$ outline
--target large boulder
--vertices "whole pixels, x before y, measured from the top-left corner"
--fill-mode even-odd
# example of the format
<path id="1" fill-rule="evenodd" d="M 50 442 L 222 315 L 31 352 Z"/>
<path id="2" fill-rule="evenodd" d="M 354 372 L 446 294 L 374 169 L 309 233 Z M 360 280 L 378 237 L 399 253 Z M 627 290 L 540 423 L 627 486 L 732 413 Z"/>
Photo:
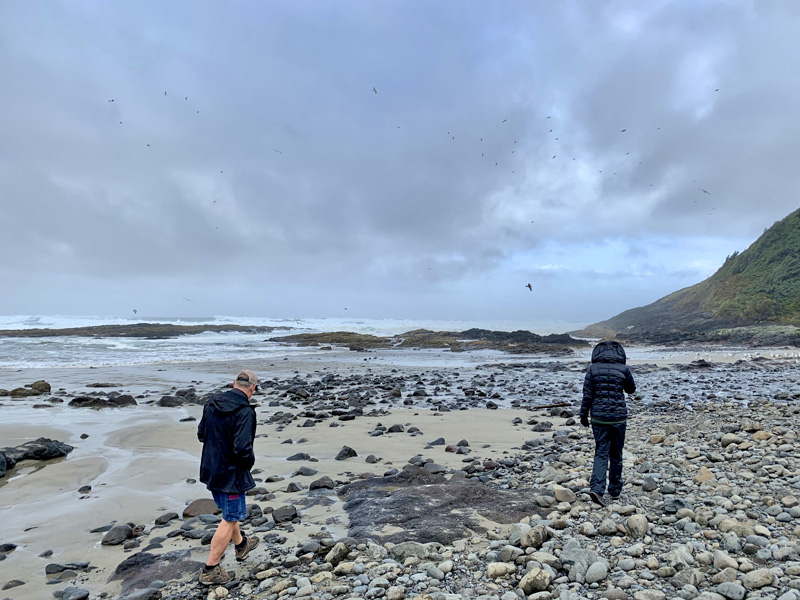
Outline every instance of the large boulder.
<path id="1" fill-rule="evenodd" d="M 526 595 L 530 595 L 539 592 L 547 590 L 551 582 L 551 574 L 546 570 L 538 567 L 534 567 L 521 579 L 519 586 Z"/>
<path id="2" fill-rule="evenodd" d="M 5 455 L 3 451 L 0 451 L 0 478 L 4 477 L 7 471 L 7 463 Z"/>
<path id="3" fill-rule="evenodd" d="M 358 456 L 357 452 L 348 446 L 344 445 L 336 456 L 334 460 L 341 461 L 345 460 L 349 458 Z"/>
<path id="4" fill-rule="evenodd" d="M 190 503 L 184 510 L 182 515 L 183 519 L 187 519 L 199 516 L 205 514 L 216 514 L 222 511 L 217 506 L 213 499 L 207 498 L 200 499 L 197 499 Z"/>
<path id="5" fill-rule="evenodd" d="M 292 505 L 288 505 L 276 509 L 272 512 L 272 516 L 276 524 L 277 523 L 290 522 L 297 518 L 298 514 L 296 508 Z"/>
<path id="6" fill-rule="evenodd" d="M 109 397 L 108 401 L 110 405 L 117 407 L 132 406 L 137 406 L 137 402 L 132 395 L 122 394 L 115 396 Z"/>
<path id="7" fill-rule="evenodd" d="M 182 399 L 175 396 L 165 395 L 158 400 L 157 404 L 158 406 L 165 407 L 178 407 L 184 404 Z"/>
<path id="8" fill-rule="evenodd" d="M 102 545 L 119 545 L 133 537 L 133 530 L 128 524 L 114 526 L 110 529 L 103 538 L 101 542 Z"/>
<path id="9" fill-rule="evenodd" d="M 9 447 L 0 449 L 0 453 L 4 455 L 7 469 L 15 467 L 18 462 L 25 460 L 49 460 L 64 457 L 74 449 L 71 445 L 47 438 L 39 438 L 35 440 L 16 447 Z"/>
<path id="10" fill-rule="evenodd" d="M 43 394 L 51 392 L 51 385 L 47 382 L 43 380 L 39 380 L 30 385 L 31 389 L 38 394 Z"/>

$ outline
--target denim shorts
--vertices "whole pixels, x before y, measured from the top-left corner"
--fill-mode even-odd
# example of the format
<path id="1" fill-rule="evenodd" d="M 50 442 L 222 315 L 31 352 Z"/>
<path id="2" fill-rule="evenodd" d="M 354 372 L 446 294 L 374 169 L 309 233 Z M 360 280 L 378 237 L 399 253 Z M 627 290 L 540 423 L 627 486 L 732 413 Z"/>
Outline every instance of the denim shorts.
<path id="1" fill-rule="evenodd" d="M 222 519 L 229 522 L 240 522 L 245 520 L 247 516 L 247 510 L 245 498 L 246 496 L 244 492 L 235 494 L 230 494 L 222 492 L 212 491 L 212 495 L 217 506 L 222 512 Z"/>

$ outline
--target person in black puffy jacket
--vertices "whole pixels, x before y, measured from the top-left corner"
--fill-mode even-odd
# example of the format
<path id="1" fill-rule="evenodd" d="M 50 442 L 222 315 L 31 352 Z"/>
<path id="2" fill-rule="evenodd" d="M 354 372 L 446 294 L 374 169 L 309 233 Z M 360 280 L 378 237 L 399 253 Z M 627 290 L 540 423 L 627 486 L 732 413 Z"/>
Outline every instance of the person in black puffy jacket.
<path id="1" fill-rule="evenodd" d="M 197 435 L 203 446 L 200 468 L 200 479 L 212 493 L 216 504 L 222 512 L 222 519 L 211 541 L 208 561 L 200 575 L 200 583 L 204 585 L 224 584 L 232 580 L 232 575 L 221 568 L 219 563 L 229 543 L 234 541 L 236 559 L 241 562 L 259 543 L 257 536 L 244 536 L 241 532 L 239 523 L 247 518 L 246 491 L 256 486 L 250 471 L 255 461 L 253 445 L 256 431 L 256 420 L 255 409 L 250 400 L 256 388 L 258 379 L 254 371 L 244 370 L 239 372 L 230 390 L 212 395 L 204 407 L 202 418 L 198 426 Z"/>
<path id="2" fill-rule="evenodd" d="M 623 486 L 622 473 L 622 456 L 628 415 L 625 393 L 631 394 L 635 392 L 636 386 L 630 370 L 626 365 L 626 355 L 623 347 L 617 341 L 604 341 L 596 345 L 592 353 L 592 363 L 587 370 L 584 381 L 582 402 L 580 412 L 580 423 L 587 427 L 591 424 L 596 446 L 590 486 L 590 496 L 595 503 L 605 506 L 603 498 L 606 488 L 606 480 L 608 475 L 608 492 L 612 499 L 618 499 Z"/>

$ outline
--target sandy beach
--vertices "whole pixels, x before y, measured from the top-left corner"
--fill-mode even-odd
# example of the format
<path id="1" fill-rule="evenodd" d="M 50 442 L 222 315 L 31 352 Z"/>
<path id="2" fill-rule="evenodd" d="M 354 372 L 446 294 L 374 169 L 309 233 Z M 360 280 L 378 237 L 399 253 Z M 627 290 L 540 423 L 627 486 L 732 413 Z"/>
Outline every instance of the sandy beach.
<path id="1" fill-rule="evenodd" d="M 4 593 L 6 597 L 20 600 L 45 598 L 67 584 L 47 585 L 46 564 L 89 561 L 93 570 L 79 575 L 77 582 L 94 593 L 120 594 L 120 582 L 106 582 L 116 565 L 131 553 L 120 546 L 101 546 L 102 533 L 88 532 L 112 521 L 133 523 L 151 529 L 155 518 L 168 510 L 180 513 L 190 501 L 211 496 L 200 483 L 191 483 L 197 476 L 201 447 L 196 438 L 196 424 L 203 407 L 194 404 L 170 408 L 145 404 L 172 390 L 194 385 L 200 393 L 225 385 L 240 366 L 258 371 L 265 393 L 257 395 L 259 426 L 255 447 L 257 482 L 269 476 L 283 477 L 282 482 L 260 483 L 276 496 L 261 506 L 298 505 L 302 523 L 287 533 L 287 546 L 326 530 L 335 538 L 347 535 L 349 521 L 340 501 L 300 508 L 302 492 L 286 493 L 290 480 L 304 484 L 324 475 L 340 483 L 402 467 L 413 455 L 422 454 L 451 471 L 464 468 L 464 456 L 445 451 L 445 446 L 426 447 L 433 440 L 442 436 L 449 445 L 467 439 L 474 455 L 493 460 L 515 454 L 526 440 L 554 434 L 534 432 L 522 424 L 532 417 L 531 406 L 578 399 L 586 360 L 568 360 L 550 392 L 546 369 L 522 372 L 513 382 L 518 387 L 542 385 L 546 393 L 527 394 L 529 403 L 513 408 L 505 397 L 498 400 L 500 410 L 486 409 L 486 398 L 464 410 L 451 410 L 462 389 L 449 388 L 441 401 L 431 395 L 410 406 L 377 402 L 371 407 L 377 414 L 348 421 L 324 420 L 306 428 L 302 417 L 286 425 L 266 422 L 282 407 L 269 406 L 269 402 L 286 401 L 286 391 L 272 386 L 275 381 L 291 379 L 312 381 L 325 374 L 343 377 L 420 377 L 431 394 L 432 382 L 455 378 L 467 388 L 471 377 L 483 378 L 492 365 L 549 365 L 553 361 L 491 353 L 450 355 L 442 352 L 381 351 L 364 354 L 337 350 L 318 356 L 295 357 L 269 362 L 174 364 L 155 368 L 151 366 L 2 372 L 3 388 L 45 379 L 52 384 L 53 396 L 87 394 L 91 382 L 117 382 L 122 385 L 109 390 L 144 396 L 135 407 L 97 410 L 69 407 L 66 402 L 35 409 L 48 398 L 1 401 L 0 446 L 14 446 L 43 436 L 75 446 L 67 458 L 41 463 L 25 461 L 0 480 L 0 521 L 4 524 L 1 542 L 18 545 L 0 564 L 0 584 L 17 578 L 25 583 Z M 631 364 L 687 364 L 696 359 L 696 352 L 686 352 L 681 356 L 633 351 Z M 196 560 L 204 560 L 206 549 L 196 541 L 176 537 L 165 543 L 165 549 L 196 548 Z M 418 428 L 423 434 L 400 433 L 370 436 L 379 424 Z M 705 352 L 706 359 L 721 364 L 740 358 L 741 354 Z M 333 459 L 344 445 L 354 448 L 359 455 L 342 462 Z M 294 452 L 304 452 L 317 460 L 292 462 L 285 459 Z M 313 477 L 292 476 L 301 464 L 318 471 Z M 554 429 L 564 424 L 565 418 L 551 417 Z M 370 454 L 380 459 L 375 465 L 364 462 Z M 84 495 L 76 491 L 87 484 L 93 489 Z M 640 389 L 647 393 L 647 378 Z M 49 549 L 53 556 L 39 557 Z"/>

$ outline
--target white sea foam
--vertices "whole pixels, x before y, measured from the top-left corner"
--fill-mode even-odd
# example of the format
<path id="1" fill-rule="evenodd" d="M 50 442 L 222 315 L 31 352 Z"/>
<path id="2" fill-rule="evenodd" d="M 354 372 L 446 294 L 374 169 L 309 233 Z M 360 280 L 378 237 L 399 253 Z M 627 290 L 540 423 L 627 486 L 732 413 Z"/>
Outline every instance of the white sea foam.
<path id="1" fill-rule="evenodd" d="M 383 336 L 390 336 L 416 329 L 427 329 L 441 331 L 457 331 L 474 328 L 510 331 L 522 329 L 542 334 L 559 333 L 580 328 L 586 324 L 557 321 L 480 321 L 332 318 L 293 319 L 225 316 L 201 317 L 146 317 L 43 315 L 0 316 L 0 330 L 16 329 L 61 328 L 130 324 L 144 322 L 183 325 L 208 324 L 233 324 L 291 328 L 270 333 L 204 333 L 168 339 L 98 338 L 65 336 L 42 338 L 0 338 L 0 368 L 115 366 L 180 362 L 200 362 L 235 359 L 277 358 L 285 354 L 286 348 L 265 339 L 296 333 L 346 331 Z M 292 353 L 316 352 L 316 350 L 297 348 Z"/>

